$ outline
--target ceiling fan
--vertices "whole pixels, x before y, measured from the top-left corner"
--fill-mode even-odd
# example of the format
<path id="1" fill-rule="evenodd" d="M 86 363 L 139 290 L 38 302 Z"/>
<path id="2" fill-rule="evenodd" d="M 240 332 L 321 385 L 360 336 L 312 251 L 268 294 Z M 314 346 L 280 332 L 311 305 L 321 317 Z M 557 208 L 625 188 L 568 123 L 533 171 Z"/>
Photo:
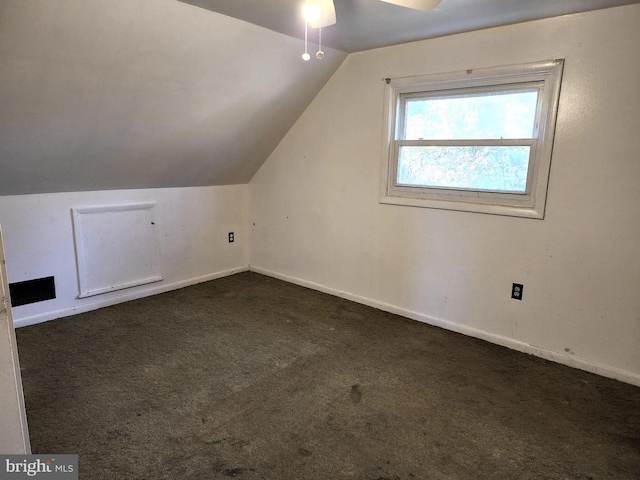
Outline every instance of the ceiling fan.
<path id="1" fill-rule="evenodd" d="M 321 29 L 332 25 L 336 23 L 336 19 L 335 6 L 333 0 L 305 0 L 303 10 L 303 14 L 305 21 L 305 51 L 302 56 L 303 60 L 308 61 L 310 57 L 307 46 L 308 42 L 308 27 L 318 29 L 319 33 L 318 51 L 316 54 L 316 58 L 320 59 L 324 58 L 324 53 L 322 50 L 322 34 Z M 412 9 L 424 11 L 429 11 L 434 9 L 439 4 L 441 0 L 379 0 L 384 2 Z"/>

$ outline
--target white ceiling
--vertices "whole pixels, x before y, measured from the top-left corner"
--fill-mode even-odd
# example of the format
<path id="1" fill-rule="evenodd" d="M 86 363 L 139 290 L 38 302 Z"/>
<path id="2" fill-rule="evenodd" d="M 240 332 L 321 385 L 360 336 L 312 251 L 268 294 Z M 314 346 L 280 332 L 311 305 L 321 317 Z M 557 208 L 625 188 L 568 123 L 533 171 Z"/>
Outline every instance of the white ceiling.
<path id="1" fill-rule="evenodd" d="M 376 0 L 334 0 L 338 23 L 322 30 L 323 43 L 336 49 L 349 53 L 402 43 L 492 27 L 640 2 L 640 0 L 443 0 L 432 12 L 423 12 L 400 7 Z M 304 38 L 304 30 L 300 12 L 302 0 L 179 0 L 216 12 L 246 21 L 275 31 L 299 38 Z M 311 34 L 315 40 L 317 34 Z"/>
<path id="2" fill-rule="evenodd" d="M 300 57 L 302 48 L 300 40 L 173 0 L 0 0 L 0 195 L 33 193 L 217 185 L 247 183 L 347 55 L 330 49 L 324 62 L 303 62 Z"/>
<path id="3" fill-rule="evenodd" d="M 434 12 L 421 13 L 371 0 L 336 0 L 338 24 L 325 30 L 325 39 L 338 49 L 324 48 L 326 55 L 323 61 L 302 62 L 302 24 L 299 16 L 300 0 L 196 0 L 219 14 L 176 0 L 0 0 L 0 195 L 57 192 L 241 184 L 249 181 L 347 56 L 347 52 L 454 32 L 581 10 L 639 2 L 626 0 L 444 0 Z"/>

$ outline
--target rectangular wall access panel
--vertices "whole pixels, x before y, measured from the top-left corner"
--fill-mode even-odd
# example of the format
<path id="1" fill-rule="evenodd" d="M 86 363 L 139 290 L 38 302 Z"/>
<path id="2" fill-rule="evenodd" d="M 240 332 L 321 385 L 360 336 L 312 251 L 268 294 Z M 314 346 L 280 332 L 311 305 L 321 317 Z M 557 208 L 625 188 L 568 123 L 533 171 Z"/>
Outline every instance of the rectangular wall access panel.
<path id="1" fill-rule="evenodd" d="M 98 207 L 73 208 L 73 221 L 80 292 L 78 298 L 82 298 L 159 281 L 163 279 L 161 271 L 160 251 L 156 233 L 155 202 L 123 205 Z"/>

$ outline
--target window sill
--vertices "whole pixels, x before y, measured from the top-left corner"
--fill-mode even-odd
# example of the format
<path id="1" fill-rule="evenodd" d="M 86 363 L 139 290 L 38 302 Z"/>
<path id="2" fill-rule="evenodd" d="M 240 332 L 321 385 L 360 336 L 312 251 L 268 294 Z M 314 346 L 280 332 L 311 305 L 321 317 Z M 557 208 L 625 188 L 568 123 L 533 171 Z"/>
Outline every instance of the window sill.
<path id="1" fill-rule="evenodd" d="M 385 195 L 380 198 L 379 203 L 383 204 L 408 206 L 446 210 L 461 211 L 477 213 L 537 219 L 542 220 L 544 217 L 544 211 L 539 211 L 535 207 L 525 206 L 502 205 L 491 203 L 481 203 L 450 200 L 437 200 L 409 197 Z"/>

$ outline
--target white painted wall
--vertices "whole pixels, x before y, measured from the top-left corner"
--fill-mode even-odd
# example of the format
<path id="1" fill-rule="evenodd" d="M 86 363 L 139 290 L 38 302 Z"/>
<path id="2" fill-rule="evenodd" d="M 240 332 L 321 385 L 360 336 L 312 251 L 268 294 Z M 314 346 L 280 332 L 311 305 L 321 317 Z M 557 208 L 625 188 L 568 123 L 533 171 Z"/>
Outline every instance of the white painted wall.
<path id="1" fill-rule="evenodd" d="M 56 299 L 26 305 L 13 308 L 14 323 L 18 327 L 77 313 L 128 300 L 162 292 L 245 270 L 248 264 L 248 238 L 247 231 L 248 185 L 227 186 L 59 193 L 0 197 L 0 222 L 3 232 L 9 282 L 15 282 L 49 276 L 55 276 Z M 129 204 L 127 203 L 156 202 L 156 226 L 159 238 L 163 281 L 78 300 L 78 282 L 72 225 L 71 208 Z M 235 232 L 235 243 L 228 243 L 228 232 Z"/>
<path id="2" fill-rule="evenodd" d="M 555 360 L 640 385 L 640 188 L 640 91 L 637 84 L 640 77 L 640 4 L 504 27 L 351 54 L 250 182 L 252 236 L 251 269 L 266 273 Z M 545 220 L 538 220 L 378 204 L 383 117 L 383 79 L 554 59 L 566 58 Z M 524 300 L 510 300 L 511 283 L 524 283 Z"/>

